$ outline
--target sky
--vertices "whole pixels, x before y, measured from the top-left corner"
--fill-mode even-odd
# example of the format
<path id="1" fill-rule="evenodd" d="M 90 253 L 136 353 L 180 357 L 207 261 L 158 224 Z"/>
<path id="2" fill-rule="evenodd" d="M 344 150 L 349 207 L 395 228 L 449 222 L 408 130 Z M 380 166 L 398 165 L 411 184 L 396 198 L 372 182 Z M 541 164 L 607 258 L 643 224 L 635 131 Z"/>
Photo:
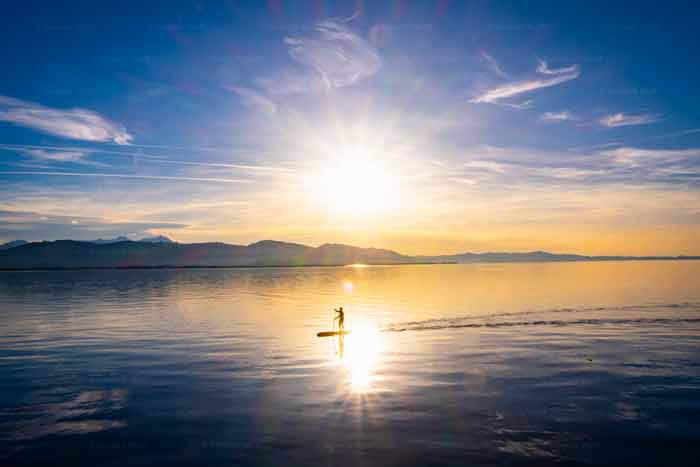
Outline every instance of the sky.
<path id="1" fill-rule="evenodd" d="M 304 1 L 230 1 L 220 2 L 13 2 L 3 6 L 0 36 L 0 241 L 111 238 L 122 234 L 134 238 L 162 234 L 181 242 L 221 241 L 243 245 L 267 238 L 316 245 L 328 242 L 391 248 L 407 254 L 538 250 L 592 254 L 700 254 L 700 36 L 696 24 L 700 7 L 678 2 L 630 2 Z"/>

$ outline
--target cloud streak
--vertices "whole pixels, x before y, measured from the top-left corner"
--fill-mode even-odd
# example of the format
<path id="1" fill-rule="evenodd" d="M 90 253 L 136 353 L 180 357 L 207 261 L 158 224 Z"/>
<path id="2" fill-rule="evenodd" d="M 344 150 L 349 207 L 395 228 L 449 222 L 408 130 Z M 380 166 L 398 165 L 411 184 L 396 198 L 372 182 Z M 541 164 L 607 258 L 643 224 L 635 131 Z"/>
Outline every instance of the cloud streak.
<path id="1" fill-rule="evenodd" d="M 7 150 L 29 155 L 46 160 L 78 162 L 78 153 L 84 157 L 90 154 L 127 157 L 140 162 L 158 163 L 198 167 L 225 168 L 259 172 L 282 173 L 293 173 L 296 169 L 290 167 L 250 164 L 241 164 L 221 162 L 191 161 L 172 159 L 161 156 L 149 154 L 138 151 L 122 151 L 106 150 L 101 148 L 87 149 L 81 147 L 36 145 L 26 145 L 4 144 L 0 143 L 0 150 Z"/>
<path id="2" fill-rule="evenodd" d="M 695 160 L 697 165 L 700 165 L 700 149 L 693 148 L 685 149 L 653 149 L 630 147 L 621 147 L 611 150 L 601 151 L 600 154 L 611 158 L 618 163 L 629 165 L 637 165 L 641 163 L 657 162 L 662 162 L 666 163 L 682 161 L 691 161 Z"/>
<path id="3" fill-rule="evenodd" d="M 34 129 L 49 134 L 66 138 L 96 142 L 112 142 L 122 145 L 129 144 L 133 138 L 124 127 L 111 121 L 92 111 L 78 108 L 64 110 L 47 107 L 40 104 L 21 100 L 10 97 L 0 95 L 0 121 L 8 122 L 16 125 Z"/>
<path id="4" fill-rule="evenodd" d="M 497 86 L 473 98 L 470 102 L 475 103 L 497 103 L 502 100 L 523 94 L 554 86 L 573 80 L 579 77 L 580 73 L 577 65 L 573 65 L 569 67 L 554 70 L 547 67 L 546 62 L 540 61 L 537 71 L 545 76 L 531 79 L 516 81 Z"/>
<path id="5" fill-rule="evenodd" d="M 509 83 L 504 85 L 498 86 L 474 98 L 471 102 L 476 103 L 494 103 L 500 100 L 531 92 L 561 84 L 579 77 L 579 72 L 569 74 L 564 74 L 549 78 L 540 78 Z"/>
<path id="6" fill-rule="evenodd" d="M 237 179 L 198 177 L 174 176 L 150 175 L 128 174 L 98 173 L 72 172 L 38 171 L 0 171 L 0 175 L 28 175 L 51 176 L 86 177 L 109 178 L 135 179 L 156 180 L 183 181 L 203 182 L 226 183 L 249 183 L 251 180 Z"/>
<path id="7" fill-rule="evenodd" d="M 572 66 L 557 69 L 553 69 L 549 68 L 547 62 L 543 60 L 539 60 L 536 70 L 539 74 L 549 75 L 572 74 L 578 72 L 578 65 L 570 65 Z"/>
<path id="8" fill-rule="evenodd" d="M 80 163 L 84 162 L 84 158 L 90 153 L 88 151 L 74 150 L 57 150 L 38 148 L 33 148 L 31 149 L 25 149 L 21 151 L 33 158 L 41 160 L 56 162 L 67 162 Z"/>
<path id="9" fill-rule="evenodd" d="M 243 87 L 233 86 L 226 86 L 225 89 L 235 93 L 240 97 L 245 106 L 254 111 L 258 111 L 268 115 L 273 115 L 277 113 L 277 106 L 273 101 L 261 93 L 255 90 Z"/>
<path id="10" fill-rule="evenodd" d="M 553 151 L 534 151 L 518 148 L 481 147 L 471 151 L 468 155 L 471 159 L 463 164 L 461 170 L 450 170 L 449 176 L 462 175 L 475 181 L 483 187 L 508 185 L 516 182 L 529 187 L 555 182 L 569 185 L 592 186 L 612 186 L 629 185 L 640 186 L 680 185 L 697 184 L 700 180 L 700 149 L 696 148 L 679 149 L 675 148 L 648 148 L 630 147 L 610 148 L 581 154 Z"/>
<path id="11" fill-rule="evenodd" d="M 567 111 L 563 111 L 559 112 L 546 112 L 540 115 L 540 120 L 545 122 L 554 123 L 559 123 L 567 121 L 573 121 L 578 120 L 578 117 Z"/>
<path id="12" fill-rule="evenodd" d="M 509 75 L 503 70 L 498 62 L 494 57 L 483 51 L 480 52 L 481 57 L 491 72 L 504 79 L 510 79 Z"/>
<path id="13" fill-rule="evenodd" d="M 662 116 L 659 114 L 649 114 L 651 113 L 632 115 L 628 115 L 621 112 L 605 116 L 598 121 L 603 126 L 610 128 L 625 126 L 630 126 L 650 124 L 662 120 Z"/>

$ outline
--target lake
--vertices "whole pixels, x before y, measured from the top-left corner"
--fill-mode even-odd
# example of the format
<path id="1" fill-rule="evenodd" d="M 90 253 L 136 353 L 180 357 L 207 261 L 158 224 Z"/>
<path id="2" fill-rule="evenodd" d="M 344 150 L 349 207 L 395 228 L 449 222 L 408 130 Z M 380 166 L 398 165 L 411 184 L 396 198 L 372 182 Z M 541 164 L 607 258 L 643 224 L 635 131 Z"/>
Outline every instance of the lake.
<path id="1" fill-rule="evenodd" d="M 697 465 L 700 422 L 700 262 L 695 261 L 615 262 L 227 269 L 0 272 L 0 462 L 4 465 L 383 465 Z M 347 337 L 316 338 L 316 332 L 334 329 L 332 307 L 345 306 Z"/>

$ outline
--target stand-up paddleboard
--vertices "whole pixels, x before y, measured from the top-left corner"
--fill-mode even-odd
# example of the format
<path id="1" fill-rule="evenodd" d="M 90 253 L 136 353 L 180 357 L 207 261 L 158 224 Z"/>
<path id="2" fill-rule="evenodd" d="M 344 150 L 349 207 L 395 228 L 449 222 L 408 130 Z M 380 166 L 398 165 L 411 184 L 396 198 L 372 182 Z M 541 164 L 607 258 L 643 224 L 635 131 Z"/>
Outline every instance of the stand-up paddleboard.
<path id="1" fill-rule="evenodd" d="M 321 332 L 317 333 L 317 337 L 328 337 L 340 335 L 345 335 L 350 334 L 350 331 L 324 331 L 326 332 Z"/>

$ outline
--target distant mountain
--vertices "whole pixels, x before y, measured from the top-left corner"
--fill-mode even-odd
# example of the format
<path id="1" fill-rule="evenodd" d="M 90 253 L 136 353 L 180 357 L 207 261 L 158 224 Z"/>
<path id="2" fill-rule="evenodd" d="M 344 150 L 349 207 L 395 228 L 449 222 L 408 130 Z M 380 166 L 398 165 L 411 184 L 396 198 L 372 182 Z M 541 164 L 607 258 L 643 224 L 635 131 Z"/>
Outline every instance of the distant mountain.
<path id="1" fill-rule="evenodd" d="M 339 244 L 327 244 L 317 247 L 271 240 L 265 240 L 247 245 L 234 245 L 222 243 L 198 243 L 190 244 L 176 243 L 164 237 L 139 241 L 121 240 L 117 241 L 103 240 L 97 242 L 65 240 L 27 243 L 0 251 L 0 269 L 30 269 L 119 268 L 188 267 L 213 267 L 300 266 L 320 266 L 362 264 L 458 263 L 543 262 L 678 259 L 700 259 L 700 257 L 647 257 L 587 256 L 567 254 L 555 254 L 539 251 L 524 253 L 470 253 L 436 256 L 406 256 L 391 250 L 371 248 L 363 248 Z"/>
<path id="2" fill-rule="evenodd" d="M 106 239 L 88 240 L 85 242 L 102 245 L 105 244 L 111 244 L 115 243 L 133 241 L 125 236 L 119 236 L 112 239 Z M 154 243 L 174 243 L 174 241 L 167 237 L 162 235 L 151 237 L 146 237 L 135 241 L 139 242 Z"/>
<path id="3" fill-rule="evenodd" d="M 29 243 L 27 241 L 23 240 L 15 240 L 2 244 L 0 244 L 0 250 L 5 250 L 19 246 Z"/>
<path id="4" fill-rule="evenodd" d="M 167 237 L 162 235 L 158 235 L 158 236 L 142 238 L 139 242 L 156 243 L 174 243 L 174 241 Z"/>
<path id="5" fill-rule="evenodd" d="M 88 240 L 87 242 L 101 245 L 102 244 L 109 244 L 127 241 L 130 241 L 127 237 L 123 236 L 119 236 L 113 239 L 106 239 Z"/>
<path id="6" fill-rule="evenodd" d="M 397 264 L 415 262 L 414 258 L 388 250 L 329 244 L 316 248 L 298 244 L 266 240 L 245 246 L 213 243 L 186 244 L 161 242 L 127 241 L 101 243 L 65 240 L 48 242 L 35 242 L 0 252 L 0 269 L 73 268 L 175 267 L 278 266 L 341 265 L 354 263 L 377 264 Z"/>
<path id="7" fill-rule="evenodd" d="M 556 254 L 540 251 L 521 253 L 498 252 L 476 253 L 467 253 L 451 255 L 445 255 L 429 257 L 418 257 L 423 259 L 435 262 L 476 263 L 525 262 L 550 262 L 573 261 L 586 261 L 596 258 L 594 257 L 571 254 Z"/>

